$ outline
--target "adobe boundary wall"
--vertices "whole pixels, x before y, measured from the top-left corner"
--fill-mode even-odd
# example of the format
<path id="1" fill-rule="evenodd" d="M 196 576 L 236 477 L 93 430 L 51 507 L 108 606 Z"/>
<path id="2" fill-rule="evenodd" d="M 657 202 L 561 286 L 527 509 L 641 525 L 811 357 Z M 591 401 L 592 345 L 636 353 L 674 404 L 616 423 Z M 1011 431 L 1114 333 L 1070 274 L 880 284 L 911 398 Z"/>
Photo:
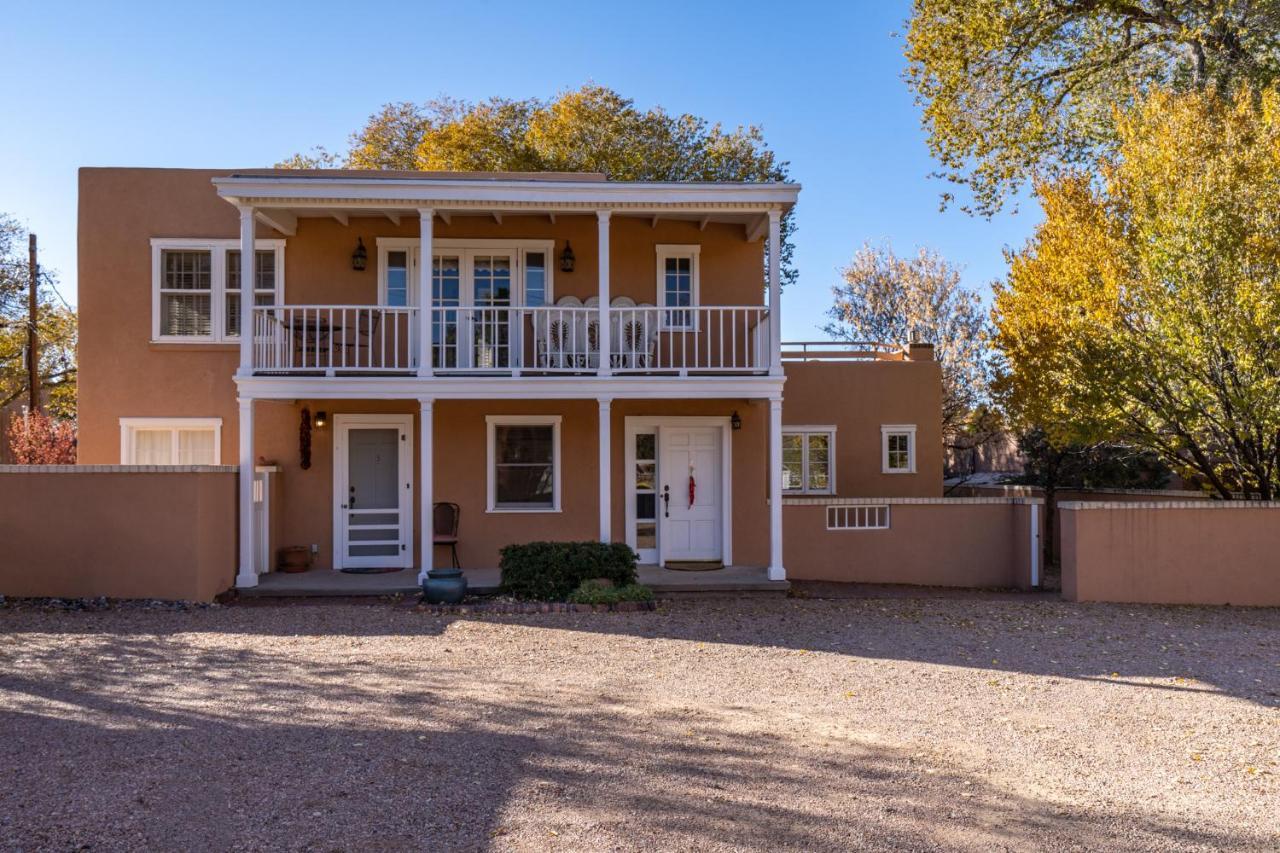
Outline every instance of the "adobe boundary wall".
<path id="1" fill-rule="evenodd" d="M 1035 498 L 867 498 L 794 497 L 783 500 L 784 560 L 788 579 L 955 587 L 1028 589 L 1040 584 L 1040 531 L 1042 500 Z M 879 529 L 829 529 L 829 521 L 840 522 L 841 507 L 883 507 L 887 512 L 887 526 Z"/>
<path id="2" fill-rule="evenodd" d="M 85 597 L 142 598 L 207 602 L 233 585 L 237 558 L 237 468 L 233 466 L 120 466 L 0 465 L 0 596 L 81 598 Z"/>
<path id="3" fill-rule="evenodd" d="M 1280 502 L 1237 501 L 1135 502 L 1100 502 L 1070 501 L 1059 504 L 1063 598 L 1074 601 L 1252 606 L 1280 606 Z"/>

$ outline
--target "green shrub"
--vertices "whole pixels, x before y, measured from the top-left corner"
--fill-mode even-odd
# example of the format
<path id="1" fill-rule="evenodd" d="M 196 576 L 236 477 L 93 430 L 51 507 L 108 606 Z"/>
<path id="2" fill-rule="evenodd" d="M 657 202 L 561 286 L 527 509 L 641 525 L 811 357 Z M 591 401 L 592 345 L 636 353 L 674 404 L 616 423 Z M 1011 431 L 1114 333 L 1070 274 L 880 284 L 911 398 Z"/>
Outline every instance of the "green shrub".
<path id="1" fill-rule="evenodd" d="M 601 585 L 590 581 L 585 581 L 569 595 L 569 602 L 579 604 L 616 604 L 620 602 L 645 602 L 654 600 L 654 594 L 649 587 L 638 584 L 631 584 L 619 587 Z"/>
<path id="2" fill-rule="evenodd" d="M 625 543 L 575 542 L 535 542 L 507 546 L 500 551 L 501 591 L 516 598 L 549 601 L 563 601 L 586 580 L 603 578 L 618 588 L 636 583 L 635 553 Z"/>

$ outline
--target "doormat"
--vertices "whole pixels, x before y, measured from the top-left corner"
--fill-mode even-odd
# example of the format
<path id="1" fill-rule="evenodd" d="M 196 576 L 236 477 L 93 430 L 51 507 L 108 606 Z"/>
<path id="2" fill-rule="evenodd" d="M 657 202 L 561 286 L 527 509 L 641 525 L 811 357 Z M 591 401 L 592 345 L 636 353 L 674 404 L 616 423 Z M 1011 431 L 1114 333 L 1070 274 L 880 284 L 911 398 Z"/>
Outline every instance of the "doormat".
<path id="1" fill-rule="evenodd" d="M 720 570 L 724 568 L 723 562 L 715 561 L 691 561 L 687 562 L 667 562 L 664 567 L 669 570 L 691 572 L 700 572 Z"/>
<path id="2" fill-rule="evenodd" d="M 376 574 L 391 573 L 405 571 L 405 569 L 393 567 L 352 567 L 339 570 L 344 573 L 357 574 Z"/>

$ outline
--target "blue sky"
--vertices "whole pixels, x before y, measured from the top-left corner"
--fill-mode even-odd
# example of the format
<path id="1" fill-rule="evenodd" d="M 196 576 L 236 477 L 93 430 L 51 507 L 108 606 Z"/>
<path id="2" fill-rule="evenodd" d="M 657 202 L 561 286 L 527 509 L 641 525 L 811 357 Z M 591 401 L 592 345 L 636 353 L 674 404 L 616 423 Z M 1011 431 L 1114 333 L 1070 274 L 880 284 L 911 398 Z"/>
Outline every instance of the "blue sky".
<path id="1" fill-rule="evenodd" d="M 1004 269 L 1002 248 L 1021 245 L 1036 222 L 1031 211 L 987 221 L 937 207 L 942 184 L 926 177 L 933 168 L 914 103 L 904 83 L 901 32 L 910 2 L 778 3 L 643 3 L 611 10 L 601 3 L 471 3 L 292 4 L 244 3 L 79 4 L 25 3 L 4 11 L 10 103 L 0 143 L 0 207 L 40 234 L 43 264 L 58 271 L 67 298 L 75 302 L 76 169 L 81 166 L 260 167 L 318 143 L 337 150 L 381 103 L 446 95 L 462 98 L 547 96 L 590 80 L 613 87 L 645 108 L 654 104 L 731 125 L 757 123 L 802 184 L 796 259 L 801 279 L 784 300 L 784 331 L 788 339 L 816 339 L 838 270 L 864 241 L 890 240 L 901 252 L 928 245 L 964 267 L 964 283 L 985 295 Z"/>

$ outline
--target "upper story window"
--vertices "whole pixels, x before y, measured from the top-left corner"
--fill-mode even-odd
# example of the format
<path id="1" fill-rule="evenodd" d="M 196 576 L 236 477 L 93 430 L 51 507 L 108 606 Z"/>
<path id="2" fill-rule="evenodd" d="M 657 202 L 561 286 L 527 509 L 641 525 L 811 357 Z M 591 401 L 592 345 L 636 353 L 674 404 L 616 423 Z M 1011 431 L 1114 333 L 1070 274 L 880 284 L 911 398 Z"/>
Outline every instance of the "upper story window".
<path id="1" fill-rule="evenodd" d="M 916 445 L 916 425 L 887 425 L 881 427 L 882 441 L 882 472 L 887 474 L 908 473 L 915 473 L 916 469 L 915 449 Z"/>
<path id="2" fill-rule="evenodd" d="M 685 309 L 696 307 L 699 303 L 699 245 L 682 245 L 660 244 L 656 246 L 657 256 L 657 304 L 666 309 L 662 315 L 662 326 L 669 329 L 691 329 L 695 327 L 694 312 Z"/>
<path id="3" fill-rule="evenodd" d="M 830 494 L 835 492 L 834 457 L 836 427 L 832 426 L 800 427 L 784 427 L 782 435 L 783 479 L 783 491 L 793 493 Z"/>
<path id="4" fill-rule="evenodd" d="M 438 307 L 487 308 L 512 306 L 534 307 L 552 304 L 553 298 L 551 265 L 553 240 L 521 240 L 440 238 L 433 241 L 432 276 L 434 305 Z M 378 237 L 379 304 L 390 306 L 416 306 L 420 304 L 419 287 L 420 240 L 416 238 Z"/>
<path id="5" fill-rule="evenodd" d="M 153 299 L 152 339 L 159 341 L 190 342 L 212 342 L 238 340 L 240 324 L 240 244 L 238 240 L 210 240 L 178 238 L 152 239 Z M 269 305 L 279 302 L 283 289 L 283 240 L 257 240 L 253 281 L 255 305 Z"/>

